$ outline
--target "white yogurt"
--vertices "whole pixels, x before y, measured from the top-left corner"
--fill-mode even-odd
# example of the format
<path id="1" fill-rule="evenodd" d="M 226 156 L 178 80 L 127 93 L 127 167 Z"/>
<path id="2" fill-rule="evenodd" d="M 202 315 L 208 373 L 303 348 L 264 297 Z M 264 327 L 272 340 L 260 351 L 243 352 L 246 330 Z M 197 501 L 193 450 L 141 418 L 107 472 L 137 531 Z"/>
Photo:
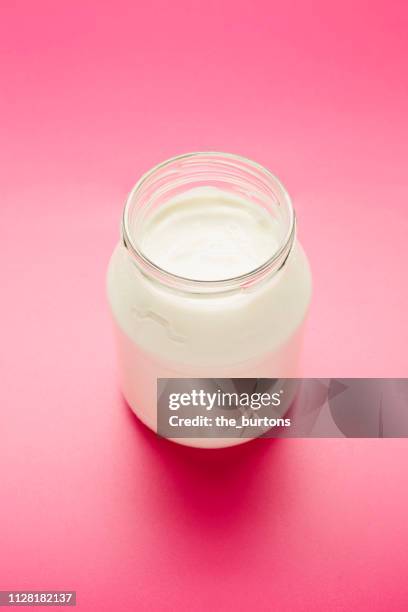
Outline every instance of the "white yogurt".
<path id="1" fill-rule="evenodd" d="M 220 280 L 239 276 L 248 273 L 266 262 L 280 246 L 279 225 L 266 210 L 243 199 L 215 188 L 197 188 L 171 200 L 154 214 L 144 226 L 140 242 L 142 251 L 154 263 L 170 273 L 191 279 L 204 280 Z"/>
<path id="2" fill-rule="evenodd" d="M 122 242 L 117 246 L 111 258 L 108 274 L 108 294 L 116 330 L 121 388 L 129 404 L 145 424 L 156 430 L 156 378 L 185 377 L 239 378 L 244 377 L 296 377 L 302 328 L 311 295 L 311 278 L 306 256 L 295 239 L 282 267 L 248 283 L 245 277 L 233 287 L 208 292 L 206 283 L 248 275 L 268 262 L 279 251 L 287 233 L 279 215 L 250 198 L 218 188 L 202 186 L 185 190 L 148 209 L 141 210 L 129 225 L 132 239 L 147 262 L 134 258 Z M 171 286 L 152 272 L 150 263 L 172 275 L 198 281 L 199 291 L 190 291 L 190 287 Z M 198 440 L 183 439 L 181 443 L 197 446 L 228 446 L 243 441 L 214 439 Z"/>

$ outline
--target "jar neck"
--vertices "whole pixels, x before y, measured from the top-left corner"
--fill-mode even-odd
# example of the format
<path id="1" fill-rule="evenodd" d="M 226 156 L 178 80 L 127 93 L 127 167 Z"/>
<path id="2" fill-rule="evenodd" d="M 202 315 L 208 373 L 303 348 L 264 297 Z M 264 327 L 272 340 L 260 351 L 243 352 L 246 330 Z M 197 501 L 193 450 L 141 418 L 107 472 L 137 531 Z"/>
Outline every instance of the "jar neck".
<path id="1" fill-rule="evenodd" d="M 295 215 L 289 195 L 278 179 L 266 169 L 256 163 L 236 155 L 212 152 L 202 152 L 178 156 L 160 164 L 142 176 L 129 195 L 125 204 L 122 220 L 122 241 L 131 258 L 143 274 L 172 289 L 193 294 L 209 294 L 229 292 L 248 288 L 275 274 L 283 268 L 294 244 L 296 229 Z M 171 199 L 191 189 L 210 186 L 217 188 L 245 199 L 263 208 L 273 217 L 280 230 L 279 244 L 263 264 L 244 274 L 231 278 L 212 280 L 197 280 L 176 275 L 158 266 L 144 254 L 137 237 L 142 232 L 143 224 L 152 213 Z"/>

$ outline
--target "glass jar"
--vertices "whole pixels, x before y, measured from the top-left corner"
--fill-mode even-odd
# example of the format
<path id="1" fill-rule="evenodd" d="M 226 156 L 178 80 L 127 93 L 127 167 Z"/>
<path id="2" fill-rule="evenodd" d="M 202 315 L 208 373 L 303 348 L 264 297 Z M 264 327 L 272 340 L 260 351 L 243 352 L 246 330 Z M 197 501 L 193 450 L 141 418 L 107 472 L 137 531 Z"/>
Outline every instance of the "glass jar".
<path id="1" fill-rule="evenodd" d="M 116 334 L 121 389 L 129 405 L 141 420 L 154 431 L 157 426 L 156 403 L 157 378 L 268 378 L 297 377 L 303 325 L 311 297 L 311 277 L 307 258 L 296 237 L 295 215 L 290 198 L 280 181 L 265 168 L 245 158 L 223 153 L 204 152 L 188 154 L 173 158 L 153 168 L 140 179 L 128 196 L 123 212 L 121 238 L 110 260 L 107 282 L 108 294 Z M 210 197 L 222 192 L 228 211 L 229 202 L 244 201 L 255 207 L 273 223 L 274 235 L 267 258 L 254 268 L 229 278 L 194 278 L 194 274 L 180 275 L 168 269 L 165 261 L 157 262 L 143 250 L 143 237 L 151 221 L 172 201 L 197 191 Z M 239 442 L 233 439 L 225 440 L 209 439 L 202 442 L 195 440 L 179 440 L 185 444 L 199 446 L 228 446 Z M 185 265 L 194 259 L 183 259 Z"/>

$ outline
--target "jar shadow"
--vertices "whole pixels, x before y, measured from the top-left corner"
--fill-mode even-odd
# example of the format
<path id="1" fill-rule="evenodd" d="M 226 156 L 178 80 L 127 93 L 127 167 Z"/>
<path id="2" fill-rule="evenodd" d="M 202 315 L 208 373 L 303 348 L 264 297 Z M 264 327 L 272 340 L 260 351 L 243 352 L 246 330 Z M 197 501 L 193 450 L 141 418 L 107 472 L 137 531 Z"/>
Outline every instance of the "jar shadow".
<path id="1" fill-rule="evenodd" d="M 278 516 L 282 511 L 280 497 L 282 483 L 285 479 L 287 457 L 285 440 L 268 438 L 251 440 L 241 445 L 222 449 L 202 449 L 183 446 L 160 437 L 145 426 L 132 411 L 127 403 L 123 398 L 123 405 L 129 424 L 133 429 L 138 444 L 142 443 L 148 455 L 148 464 L 153 463 L 155 469 L 160 471 L 159 486 L 171 491 L 171 504 L 173 513 L 183 515 L 191 528 L 199 529 L 202 537 L 203 530 L 216 531 L 222 529 L 224 534 L 240 529 L 243 521 L 247 523 L 256 520 L 256 515 L 264 513 L 267 506 L 268 516 Z"/>

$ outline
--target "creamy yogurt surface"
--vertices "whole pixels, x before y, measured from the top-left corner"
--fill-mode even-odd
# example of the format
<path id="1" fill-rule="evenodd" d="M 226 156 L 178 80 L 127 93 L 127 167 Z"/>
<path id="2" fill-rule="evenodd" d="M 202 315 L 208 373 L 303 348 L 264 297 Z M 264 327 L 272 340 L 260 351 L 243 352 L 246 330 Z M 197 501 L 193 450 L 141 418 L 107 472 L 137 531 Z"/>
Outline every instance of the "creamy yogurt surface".
<path id="1" fill-rule="evenodd" d="M 196 280 L 218 280 L 236 277 L 250 272 L 265 263 L 277 250 L 280 242 L 279 227 L 275 218 L 266 210 L 260 206 L 238 196 L 212 187 L 203 187 L 190 190 L 169 200 L 166 204 L 150 214 L 139 230 L 138 238 L 140 249 L 147 258 L 162 269 L 178 276 Z"/>

